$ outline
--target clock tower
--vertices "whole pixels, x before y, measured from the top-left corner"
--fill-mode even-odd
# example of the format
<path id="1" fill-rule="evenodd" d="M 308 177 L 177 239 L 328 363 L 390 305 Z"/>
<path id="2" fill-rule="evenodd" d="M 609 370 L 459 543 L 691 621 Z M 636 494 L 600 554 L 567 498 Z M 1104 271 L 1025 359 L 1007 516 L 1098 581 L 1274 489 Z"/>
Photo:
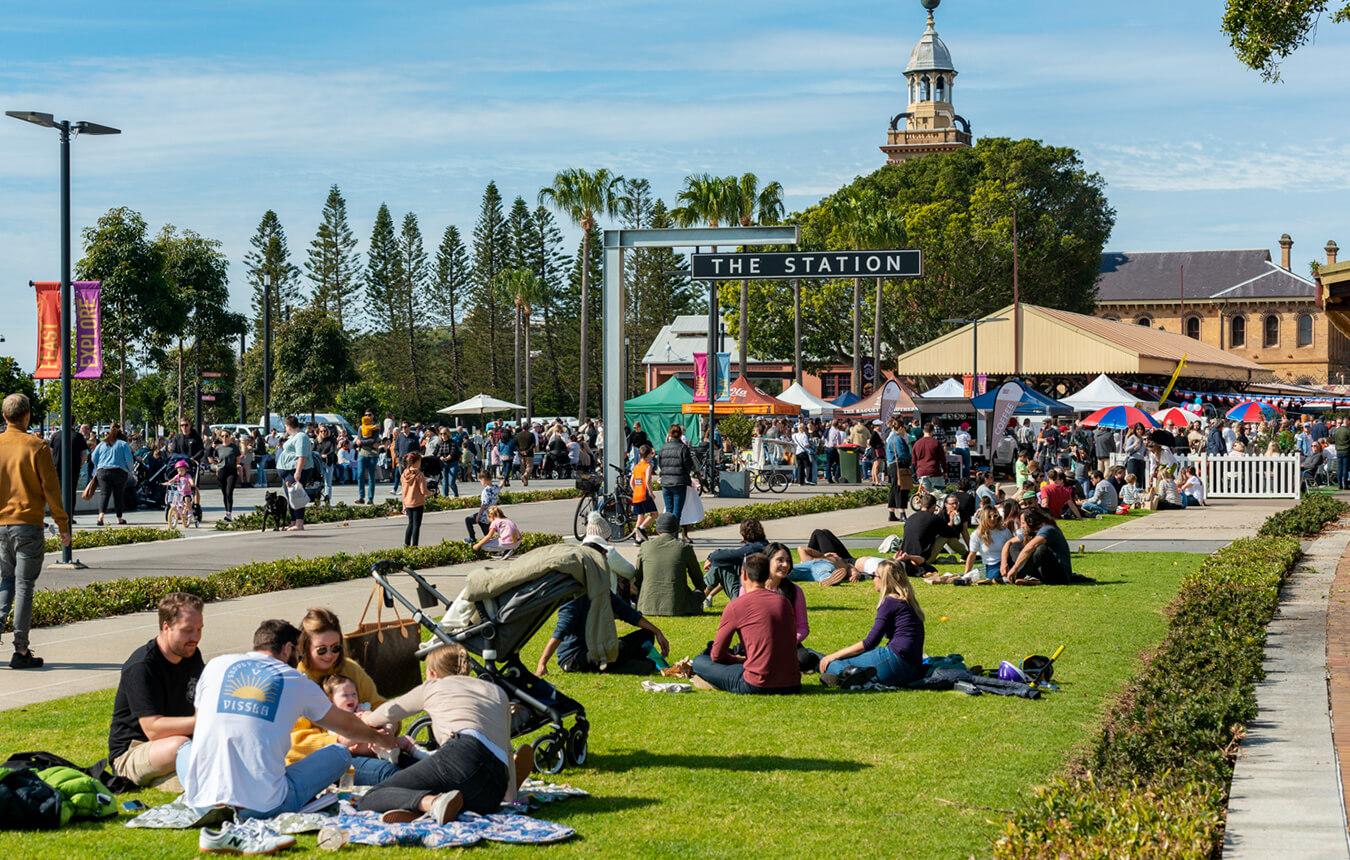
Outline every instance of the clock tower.
<path id="1" fill-rule="evenodd" d="M 948 49 L 935 30 L 933 12 L 941 0 L 920 0 L 928 12 L 926 30 L 912 51 L 904 72 L 908 96 L 907 110 L 891 118 L 886 144 L 880 147 L 891 164 L 926 155 L 971 146 L 973 139 L 969 123 L 954 111 L 953 100 L 954 79 L 957 75 Z"/>

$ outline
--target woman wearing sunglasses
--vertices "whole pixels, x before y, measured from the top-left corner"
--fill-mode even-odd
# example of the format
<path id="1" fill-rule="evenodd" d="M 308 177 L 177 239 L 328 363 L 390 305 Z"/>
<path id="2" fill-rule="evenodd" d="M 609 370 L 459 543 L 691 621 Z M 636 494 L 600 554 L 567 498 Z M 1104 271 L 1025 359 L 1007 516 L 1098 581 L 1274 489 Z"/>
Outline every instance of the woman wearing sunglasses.
<path id="1" fill-rule="evenodd" d="M 300 624 L 298 670 L 319 685 L 330 675 L 341 675 L 352 680 L 356 685 L 359 707 L 373 709 L 387 701 L 378 691 L 374 682 L 359 664 L 343 653 L 343 636 L 337 616 L 327 608 L 310 608 Z M 330 744 L 341 741 L 338 737 L 301 717 L 291 732 L 292 745 L 286 761 L 289 765 Z M 380 758 L 354 756 L 355 782 L 362 785 L 375 785 L 397 772 L 396 766 Z M 397 735 L 397 726 L 390 729 Z"/>

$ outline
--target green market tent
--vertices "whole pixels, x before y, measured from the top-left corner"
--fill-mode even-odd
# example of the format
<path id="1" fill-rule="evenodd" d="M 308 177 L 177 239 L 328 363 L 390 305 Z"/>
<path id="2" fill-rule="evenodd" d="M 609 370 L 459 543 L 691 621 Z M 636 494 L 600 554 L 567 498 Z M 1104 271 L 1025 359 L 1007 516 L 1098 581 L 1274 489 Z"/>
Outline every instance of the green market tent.
<path id="1" fill-rule="evenodd" d="M 676 377 L 671 377 L 665 383 L 646 393 L 624 402 L 625 419 L 630 426 L 635 421 L 641 421 L 643 429 L 657 449 L 664 443 L 669 429 L 675 422 L 684 425 L 686 438 L 692 444 L 697 444 L 701 437 L 701 416 L 682 414 L 681 406 L 693 402 L 693 390 Z"/>

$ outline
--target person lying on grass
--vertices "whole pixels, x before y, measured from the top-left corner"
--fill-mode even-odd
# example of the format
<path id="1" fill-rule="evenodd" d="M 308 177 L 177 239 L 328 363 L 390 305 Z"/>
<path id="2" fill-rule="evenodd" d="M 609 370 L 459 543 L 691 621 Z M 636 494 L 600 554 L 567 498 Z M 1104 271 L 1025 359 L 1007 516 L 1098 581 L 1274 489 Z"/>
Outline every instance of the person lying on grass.
<path id="1" fill-rule="evenodd" d="M 471 676 L 469 659 L 462 645 L 444 645 L 428 653 L 426 660 L 428 681 L 360 717 L 372 728 L 404 719 L 426 710 L 440 744 L 432 755 L 403 770 L 362 796 L 360 810 L 378 812 L 385 823 L 406 823 L 428 814 L 437 825 L 453 821 L 463 809 L 482 814 L 496 813 L 503 802 L 515 802 L 518 786 L 534 764 L 533 749 L 528 743 L 512 752 L 510 703 L 504 691 L 495 684 Z"/>
<path id="2" fill-rule="evenodd" d="M 538 660 L 535 674 L 541 678 L 546 674 L 549 661 L 556 652 L 558 665 L 564 672 L 600 672 L 602 667 L 589 656 L 585 641 L 586 621 L 591 605 L 589 596 L 583 595 L 565 603 L 558 609 L 555 627 Z M 618 656 L 603 669 L 608 674 L 648 675 L 658 670 L 649 655 L 654 642 L 663 658 L 669 654 L 669 643 L 663 631 L 611 590 L 608 594 L 614 618 L 639 629 L 618 638 Z M 607 557 L 615 550 L 599 537 L 587 535 L 582 546 L 591 547 Z"/>
<path id="3" fill-rule="evenodd" d="M 823 657 L 820 662 L 821 681 L 828 686 L 855 686 L 872 680 L 888 686 L 901 686 L 922 675 L 925 616 L 902 563 L 894 560 L 884 560 L 878 566 L 873 585 L 880 596 L 873 627 L 864 639 Z M 885 646 L 880 644 L 883 636 L 889 640 Z M 844 674 L 851 667 L 857 671 Z"/>
<path id="4" fill-rule="evenodd" d="M 723 612 L 716 635 L 707 652 L 693 657 L 693 684 L 703 689 L 716 689 L 739 694 L 789 694 L 801 692 L 793 609 L 781 593 L 769 589 L 769 559 L 758 551 L 744 558 L 740 574 L 740 595 L 731 601 Z M 733 654 L 730 647 L 732 638 L 739 634 L 744 655 Z"/>

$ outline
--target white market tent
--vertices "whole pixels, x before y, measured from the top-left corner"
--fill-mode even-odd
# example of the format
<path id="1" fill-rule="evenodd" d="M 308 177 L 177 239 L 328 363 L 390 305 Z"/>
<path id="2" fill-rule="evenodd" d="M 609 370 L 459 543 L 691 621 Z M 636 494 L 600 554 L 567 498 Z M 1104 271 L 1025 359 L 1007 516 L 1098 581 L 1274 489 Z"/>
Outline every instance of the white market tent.
<path id="1" fill-rule="evenodd" d="M 1089 412 L 1112 406 L 1157 405 L 1152 401 L 1143 401 L 1136 395 L 1122 388 L 1104 374 L 1100 374 L 1080 391 L 1066 397 L 1060 398 L 1060 402 L 1069 406 L 1076 411 Z"/>
<path id="2" fill-rule="evenodd" d="M 779 400 L 800 406 L 804 414 L 813 417 L 832 418 L 836 409 L 834 405 L 810 393 L 799 383 L 795 382 L 778 396 Z"/>
<path id="3" fill-rule="evenodd" d="M 480 394 L 456 404 L 436 411 L 441 414 L 475 414 L 482 415 L 488 413 L 517 410 L 524 410 L 524 406 L 507 402 L 484 394 Z"/>
<path id="4" fill-rule="evenodd" d="M 923 392 L 920 396 L 924 398 L 943 399 L 965 398 L 964 384 L 951 377 L 929 391 Z"/>

